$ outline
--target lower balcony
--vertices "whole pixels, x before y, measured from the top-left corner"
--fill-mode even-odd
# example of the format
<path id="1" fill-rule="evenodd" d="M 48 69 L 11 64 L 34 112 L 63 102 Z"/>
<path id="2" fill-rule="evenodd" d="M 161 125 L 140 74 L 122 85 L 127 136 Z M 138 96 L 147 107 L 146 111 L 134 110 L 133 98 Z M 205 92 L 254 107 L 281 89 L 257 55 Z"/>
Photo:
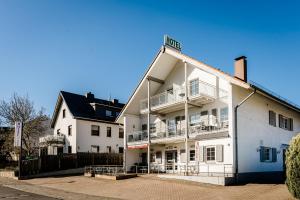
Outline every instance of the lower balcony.
<path id="1" fill-rule="evenodd" d="M 202 140 L 212 138 L 228 137 L 228 121 L 224 121 L 217 123 L 218 122 L 213 123 L 206 120 L 189 125 L 189 131 L 188 135 L 190 140 Z M 167 127 L 166 130 L 162 129 L 155 129 L 157 130 L 150 129 L 150 139 L 151 143 L 157 143 L 157 144 L 161 143 L 176 142 L 180 142 L 184 140 L 185 136 L 185 127 L 178 128 L 172 127 Z M 148 136 L 147 131 L 138 131 L 128 134 L 127 141 L 128 145 L 132 145 L 147 144 L 148 140 Z"/>
<path id="2" fill-rule="evenodd" d="M 63 146 L 65 142 L 65 138 L 64 135 L 46 135 L 48 136 L 40 137 L 39 140 L 39 146 L 42 147 L 54 145 L 57 146 Z"/>

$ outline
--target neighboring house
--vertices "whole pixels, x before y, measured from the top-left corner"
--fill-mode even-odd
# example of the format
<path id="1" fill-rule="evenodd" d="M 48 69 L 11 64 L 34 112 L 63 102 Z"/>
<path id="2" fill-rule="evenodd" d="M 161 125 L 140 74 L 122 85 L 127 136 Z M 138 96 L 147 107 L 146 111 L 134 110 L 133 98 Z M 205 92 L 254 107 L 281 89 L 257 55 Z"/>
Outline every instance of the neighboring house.
<path id="1" fill-rule="evenodd" d="M 109 101 L 95 98 L 93 94 L 89 92 L 85 95 L 80 95 L 63 91 L 60 91 L 51 122 L 51 126 L 55 133 L 40 139 L 41 145 L 48 148 L 44 153 L 52 154 L 65 153 L 90 152 L 108 152 L 123 153 L 123 128 L 121 124 L 115 123 L 115 119 L 119 114 L 124 105 L 116 99 Z"/>
<path id="2" fill-rule="evenodd" d="M 203 182 L 221 184 L 228 184 L 235 180 L 240 182 L 252 178 L 280 178 L 284 169 L 284 153 L 292 137 L 300 131 L 300 111 L 299 107 L 257 85 L 247 82 L 247 64 L 246 57 L 240 57 L 235 60 L 235 75 L 232 76 L 206 64 L 183 54 L 179 51 L 165 45 L 160 50 L 134 92 L 118 118 L 116 122 L 124 124 L 125 140 L 124 139 L 125 163 L 127 169 L 131 169 L 133 165 L 138 164 L 145 167 L 148 172 L 157 171 L 168 173 L 175 173 L 188 176 L 175 176 L 179 178 Z"/>
<path id="3" fill-rule="evenodd" d="M 13 131 L 14 129 L 10 127 L 4 126 L 0 126 L 0 157 L 1 161 L 0 162 L 5 162 L 10 160 L 15 161 L 17 161 L 18 158 L 16 153 L 12 150 L 13 148 L 9 146 L 10 142 L 12 143 L 13 139 Z"/>

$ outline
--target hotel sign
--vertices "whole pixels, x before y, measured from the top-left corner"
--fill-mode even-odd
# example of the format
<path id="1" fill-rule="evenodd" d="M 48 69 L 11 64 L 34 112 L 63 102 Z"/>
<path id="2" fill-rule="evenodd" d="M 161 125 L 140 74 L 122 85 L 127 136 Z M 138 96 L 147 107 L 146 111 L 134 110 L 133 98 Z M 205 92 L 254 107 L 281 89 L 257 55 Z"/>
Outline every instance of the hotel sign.
<path id="1" fill-rule="evenodd" d="M 22 131 L 22 122 L 15 122 L 15 128 L 14 143 L 14 147 L 21 147 Z"/>
<path id="2" fill-rule="evenodd" d="M 174 39 L 173 39 L 167 35 L 165 35 L 164 38 L 164 45 L 171 47 L 179 51 L 181 51 L 181 43 L 177 41 Z"/>

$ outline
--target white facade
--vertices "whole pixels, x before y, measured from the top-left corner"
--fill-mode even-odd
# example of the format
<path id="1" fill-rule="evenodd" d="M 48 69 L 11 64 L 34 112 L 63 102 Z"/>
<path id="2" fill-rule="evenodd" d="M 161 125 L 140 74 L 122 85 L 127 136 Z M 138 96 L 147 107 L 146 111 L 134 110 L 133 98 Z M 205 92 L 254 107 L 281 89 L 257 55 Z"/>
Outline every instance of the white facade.
<path id="1" fill-rule="evenodd" d="M 184 55 L 171 49 L 164 47 L 158 54 L 132 96 L 117 121 L 124 124 L 125 138 L 124 142 L 125 148 L 125 162 L 128 170 L 134 165 L 150 166 L 149 172 L 157 170 L 165 172 L 192 173 L 222 174 L 227 176 L 246 173 L 261 172 L 278 172 L 283 171 L 283 153 L 292 137 L 300 131 L 300 109 L 293 107 L 288 103 L 280 100 L 261 91 L 257 91 L 249 84 Z M 278 127 L 279 114 L 291 121 L 293 125 L 290 131 Z M 276 127 L 269 124 L 269 110 L 276 113 Z M 250 93 L 254 93 L 237 109 L 237 119 L 235 119 L 235 107 L 241 103 Z M 148 92 L 150 96 L 150 125 L 148 121 Z M 150 146 L 150 164 L 147 158 L 149 144 Z M 236 161 L 236 135 L 237 137 L 237 164 Z M 235 120 L 237 120 L 237 131 L 235 127 Z M 262 160 L 262 152 L 266 152 Z M 186 147 L 186 138 L 189 139 Z M 147 140 L 150 135 L 150 142 Z"/>
<path id="2" fill-rule="evenodd" d="M 108 122 L 93 120 L 92 119 L 88 120 L 78 119 L 73 116 L 64 100 L 63 100 L 58 111 L 54 125 L 54 136 L 59 135 L 63 135 L 65 139 L 63 147 L 63 153 L 91 152 L 106 153 L 123 153 L 124 140 L 123 137 L 123 126 L 119 124 L 112 122 Z M 100 128 L 98 134 L 92 134 L 92 126 Z M 58 150 L 53 149 L 54 154 L 56 154 Z M 51 154 L 51 150 L 47 152 Z"/>

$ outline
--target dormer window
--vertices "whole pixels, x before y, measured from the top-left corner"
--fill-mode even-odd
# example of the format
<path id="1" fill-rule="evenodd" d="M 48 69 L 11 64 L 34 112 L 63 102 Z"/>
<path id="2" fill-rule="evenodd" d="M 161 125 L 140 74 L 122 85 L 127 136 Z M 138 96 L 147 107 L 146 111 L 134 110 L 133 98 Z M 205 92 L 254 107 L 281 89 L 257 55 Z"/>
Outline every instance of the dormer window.
<path id="1" fill-rule="evenodd" d="M 106 115 L 107 117 L 111 117 L 112 115 L 112 111 L 108 110 L 106 110 Z"/>

